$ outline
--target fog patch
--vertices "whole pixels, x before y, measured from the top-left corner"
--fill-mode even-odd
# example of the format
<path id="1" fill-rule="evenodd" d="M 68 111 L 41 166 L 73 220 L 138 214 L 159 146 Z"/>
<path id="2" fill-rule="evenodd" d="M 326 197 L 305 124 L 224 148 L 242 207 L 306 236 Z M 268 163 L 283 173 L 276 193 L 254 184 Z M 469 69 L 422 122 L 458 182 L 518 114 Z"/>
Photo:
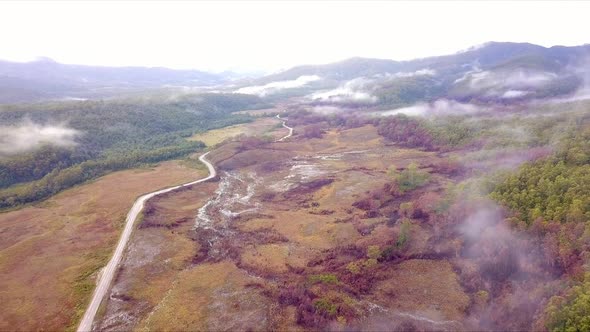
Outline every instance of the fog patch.
<path id="1" fill-rule="evenodd" d="M 336 114 L 342 112 L 343 110 L 342 108 L 335 106 L 314 106 L 311 111 L 319 114 L 326 115 Z"/>
<path id="2" fill-rule="evenodd" d="M 403 78 L 419 76 L 434 76 L 438 73 L 435 70 L 427 68 L 423 69 L 422 69 L 412 72 L 399 72 L 394 74 L 388 75 L 389 77 L 396 78 Z"/>
<path id="3" fill-rule="evenodd" d="M 21 124 L 12 126 L 0 126 L 0 157 L 4 156 L 8 156 L 35 150 L 44 145 L 51 145 L 61 147 L 72 147 L 77 144 L 75 140 L 81 133 L 77 130 L 67 127 L 63 124 L 53 125 L 46 124 L 44 125 L 35 123 L 29 120 L 25 120 Z"/>
<path id="4" fill-rule="evenodd" d="M 484 42 L 486 43 L 477 44 L 461 50 L 458 51 L 454 54 L 461 54 L 478 50 L 493 44 L 493 42 Z"/>
<path id="5" fill-rule="evenodd" d="M 89 99 L 87 98 L 75 97 L 67 96 L 57 100 L 72 101 L 85 101 Z"/>
<path id="6" fill-rule="evenodd" d="M 508 99 L 521 97 L 528 94 L 530 92 L 519 90 L 507 90 L 507 91 L 503 93 L 501 97 L 505 99 Z"/>
<path id="7" fill-rule="evenodd" d="M 361 77 L 346 82 L 337 88 L 332 90 L 314 93 L 308 97 L 315 101 L 332 102 L 338 103 L 341 102 L 362 102 L 373 103 L 377 101 L 377 97 L 372 95 L 369 90 L 369 86 L 373 81 L 363 77 Z"/>
<path id="8" fill-rule="evenodd" d="M 580 101 L 590 99 L 590 57 L 580 62 L 582 63 L 577 66 L 569 69 L 576 74 L 582 80 L 582 84 L 578 89 L 573 96 L 563 97 L 559 98 L 555 98 L 550 101 L 553 103 L 562 103 L 567 102 Z"/>
<path id="9" fill-rule="evenodd" d="M 513 230 L 505 220 L 505 212 L 493 202 L 485 199 L 473 202 L 465 202 L 469 207 L 470 211 L 458 226 L 458 230 L 462 236 L 464 243 L 461 256 L 474 263 L 481 277 L 476 277 L 470 273 L 465 274 L 463 281 L 468 283 L 472 287 L 485 291 L 490 295 L 489 301 L 481 306 L 475 306 L 466 320 L 477 326 L 477 330 L 481 329 L 502 330 L 530 330 L 532 324 L 538 311 L 547 299 L 542 289 L 556 279 L 555 272 L 546 259 L 542 248 L 524 233 Z M 511 315 L 512 320 L 506 321 L 506 315 Z"/>
<path id="10" fill-rule="evenodd" d="M 454 82 L 464 84 L 467 89 L 473 92 L 484 93 L 488 96 L 499 97 L 508 99 L 520 97 L 528 94 L 528 90 L 544 87 L 560 77 L 557 74 L 544 71 L 519 69 L 511 71 L 474 71 L 466 73 L 463 77 Z"/>
<path id="11" fill-rule="evenodd" d="M 408 107 L 401 108 L 380 112 L 377 114 L 384 116 L 391 116 L 400 114 L 404 114 L 410 116 L 429 116 L 452 115 L 461 115 L 477 113 L 482 110 L 481 107 L 471 104 L 461 103 L 454 101 L 445 99 L 441 99 L 431 103 L 421 103 Z"/>
<path id="12" fill-rule="evenodd" d="M 476 73 L 482 72 L 482 70 L 476 63 L 475 65 L 469 64 L 465 64 L 461 67 L 467 67 L 471 66 L 471 70 L 468 71 L 463 74 L 463 76 L 455 80 L 454 83 L 456 84 L 467 80 L 470 79 L 471 75 L 475 74 Z"/>
<path id="13" fill-rule="evenodd" d="M 534 161 L 548 156 L 553 152 L 553 148 L 550 146 L 544 146 L 531 148 L 527 147 L 519 148 L 510 148 L 504 147 L 488 150 L 482 150 L 468 153 L 461 158 L 466 168 L 475 171 L 482 173 L 487 172 L 510 171 L 516 170 L 519 167 L 524 163 Z"/>
<path id="14" fill-rule="evenodd" d="M 318 75 L 303 75 L 294 80 L 278 81 L 272 82 L 264 85 L 243 87 L 235 91 L 237 93 L 257 95 L 261 97 L 277 93 L 285 89 L 290 89 L 302 87 L 312 82 L 317 81 L 321 79 Z"/>

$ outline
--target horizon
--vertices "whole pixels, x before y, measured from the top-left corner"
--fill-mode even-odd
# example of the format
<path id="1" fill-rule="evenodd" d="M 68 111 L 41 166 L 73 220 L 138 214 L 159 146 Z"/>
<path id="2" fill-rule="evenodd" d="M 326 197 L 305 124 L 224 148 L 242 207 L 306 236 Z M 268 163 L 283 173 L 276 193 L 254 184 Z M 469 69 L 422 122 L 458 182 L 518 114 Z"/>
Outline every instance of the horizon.
<path id="1" fill-rule="evenodd" d="M 53 59 L 58 63 L 116 67 L 129 66 L 193 69 L 211 72 L 277 72 L 297 65 L 330 63 L 354 57 L 388 59 L 399 61 L 450 54 L 490 41 L 526 42 L 546 47 L 556 45 L 571 46 L 589 43 L 585 35 L 585 13 L 590 12 L 590 2 L 489 2 L 481 3 L 461 2 L 380 2 L 376 1 L 314 2 L 231 2 L 151 2 L 70 2 L 64 1 L 42 2 L 13 2 L 0 2 L 0 30 L 16 32 L 4 36 L 1 60 L 25 62 L 41 56 Z"/>
<path id="2" fill-rule="evenodd" d="M 301 66 L 310 66 L 323 65 L 342 62 L 353 59 L 363 59 L 386 60 L 401 62 L 441 56 L 447 56 L 475 50 L 493 43 L 501 44 L 505 43 L 520 44 L 529 44 L 543 47 L 547 49 L 555 47 L 576 47 L 590 45 L 590 43 L 584 43 L 576 45 L 562 45 L 558 44 L 550 46 L 545 46 L 537 44 L 525 42 L 490 41 L 489 41 L 477 45 L 473 45 L 450 53 L 442 54 L 437 54 L 428 56 L 402 60 L 396 59 L 370 57 L 356 56 L 352 56 L 336 60 L 331 62 L 315 63 L 306 63 L 294 64 L 293 66 L 275 71 L 251 70 L 250 73 L 253 73 L 257 71 L 263 75 L 267 75 L 284 71 Z M 89 64 L 87 63 L 64 63 L 47 56 L 40 55 L 28 60 L 16 60 L 4 59 L 0 56 L 0 61 L 27 64 L 25 63 L 45 62 L 49 62 L 66 65 L 98 67 L 113 68 L 159 68 L 175 70 L 192 70 L 213 73 L 234 72 L 230 70 L 214 71 L 205 70 L 200 68 L 175 68 L 163 66 L 145 66 L 128 64 L 116 65 Z M 246 74 L 249 72 L 241 72 L 237 71 L 236 74 Z"/>

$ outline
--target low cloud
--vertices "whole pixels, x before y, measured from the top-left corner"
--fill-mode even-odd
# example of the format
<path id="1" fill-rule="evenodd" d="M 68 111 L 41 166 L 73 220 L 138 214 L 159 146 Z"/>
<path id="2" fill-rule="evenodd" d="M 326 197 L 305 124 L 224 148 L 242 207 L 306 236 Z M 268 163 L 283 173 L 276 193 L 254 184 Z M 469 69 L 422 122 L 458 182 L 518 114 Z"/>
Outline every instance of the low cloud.
<path id="1" fill-rule="evenodd" d="M 298 88 L 306 85 L 312 82 L 317 81 L 321 79 L 318 75 L 303 75 L 294 80 L 278 81 L 272 82 L 264 85 L 256 86 L 250 86 L 241 88 L 235 91 L 236 93 L 249 94 L 257 95 L 262 97 L 273 94 L 285 89 L 289 89 Z"/>
<path id="2" fill-rule="evenodd" d="M 543 302 L 547 300 L 546 296 L 542 290 L 555 280 L 557 275 L 549 262 L 547 262 L 543 248 L 524 233 L 513 230 L 504 219 L 504 211 L 493 202 L 485 200 L 467 203 L 472 210 L 458 227 L 464 242 L 462 256 L 475 264 L 479 277 L 469 272 L 470 268 L 465 269 L 463 276 L 463 281 L 473 288 L 487 291 L 490 297 L 488 302 L 480 308 L 477 304 L 470 313 L 469 321 L 475 322 L 476 330 L 530 330 L 539 308 L 543 308 Z M 514 318 L 509 321 L 504 320 L 508 316 Z"/>
<path id="3" fill-rule="evenodd" d="M 312 109 L 313 112 L 325 115 L 327 115 L 339 113 L 345 111 L 341 108 L 336 106 L 314 106 Z"/>
<path id="4" fill-rule="evenodd" d="M 477 69 L 468 72 L 462 77 L 456 80 L 455 83 L 461 83 L 462 87 L 473 92 L 482 93 L 487 96 L 508 99 L 518 98 L 527 95 L 532 90 L 546 86 L 560 77 L 557 74 L 543 71 L 519 69 L 511 71 L 483 71 Z"/>
<path id="5" fill-rule="evenodd" d="M 467 104 L 445 99 L 441 99 L 431 103 L 420 103 L 412 106 L 381 112 L 378 114 L 385 116 L 390 116 L 400 114 L 404 114 L 410 116 L 426 116 L 449 115 L 461 115 L 477 113 L 482 110 L 480 107 L 472 104 Z"/>
<path id="6" fill-rule="evenodd" d="M 315 101 L 334 102 L 338 103 L 341 102 L 364 102 L 373 103 L 377 101 L 377 97 L 373 96 L 369 91 L 369 86 L 373 81 L 362 77 L 348 81 L 337 88 L 332 90 L 314 93 L 309 97 Z"/>
<path id="7" fill-rule="evenodd" d="M 426 68 L 425 69 L 421 69 L 413 72 L 400 72 L 390 75 L 390 77 L 397 78 L 413 77 L 418 76 L 434 76 L 438 73 L 435 70 Z"/>
<path id="8" fill-rule="evenodd" d="M 553 148 L 550 146 L 542 146 L 544 147 L 524 148 L 512 148 L 504 147 L 488 150 L 482 150 L 466 154 L 462 159 L 468 169 L 479 172 L 490 172 L 505 171 L 509 170 L 513 171 L 526 162 L 537 160 L 548 156 L 553 152 Z"/>
<path id="9" fill-rule="evenodd" d="M 505 92 L 504 92 L 501 97 L 505 99 L 508 99 L 521 97 L 529 93 L 528 91 L 516 90 L 509 90 Z"/>
<path id="10" fill-rule="evenodd" d="M 20 125 L 8 126 L 0 126 L 0 157 L 13 155 L 34 150 L 44 145 L 50 145 L 62 147 L 71 147 L 76 145 L 75 139 L 79 136 L 80 132 L 74 129 L 66 127 L 65 125 L 43 125 L 34 123 L 26 119 Z"/>

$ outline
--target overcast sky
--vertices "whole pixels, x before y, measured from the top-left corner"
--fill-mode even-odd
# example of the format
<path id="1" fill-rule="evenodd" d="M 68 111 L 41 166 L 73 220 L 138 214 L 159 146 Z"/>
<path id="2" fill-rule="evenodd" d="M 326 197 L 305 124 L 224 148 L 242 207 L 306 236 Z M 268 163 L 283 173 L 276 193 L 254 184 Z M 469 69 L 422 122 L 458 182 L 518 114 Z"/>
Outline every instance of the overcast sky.
<path id="1" fill-rule="evenodd" d="M 451 53 L 488 41 L 502 41 L 529 42 L 545 46 L 590 44 L 589 26 L 590 2 L 422 2 L 308 1 L 290 2 L 203 2 L 107 1 L 100 2 L 0 1 L 0 59 L 26 61 L 38 56 L 47 56 L 59 62 L 81 64 L 159 66 L 220 71 L 225 69 L 274 71 L 299 64 L 331 62 L 354 56 L 385 58 L 400 60 Z"/>

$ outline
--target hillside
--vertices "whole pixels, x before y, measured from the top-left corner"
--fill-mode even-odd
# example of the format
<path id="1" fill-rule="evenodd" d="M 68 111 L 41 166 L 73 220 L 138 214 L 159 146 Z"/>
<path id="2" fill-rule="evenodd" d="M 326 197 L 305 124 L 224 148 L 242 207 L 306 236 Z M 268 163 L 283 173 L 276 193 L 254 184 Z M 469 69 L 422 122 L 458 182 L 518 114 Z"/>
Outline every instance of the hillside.
<path id="1" fill-rule="evenodd" d="M 232 114 L 238 111 L 264 106 L 258 97 L 235 94 L 188 94 L 171 101 L 165 98 L 139 99 L 115 99 L 107 101 L 68 101 L 0 106 L 0 196 L 0 209 L 13 207 L 43 199 L 67 188 L 113 171 L 188 155 L 204 147 L 202 142 L 185 140 L 195 133 L 252 120 L 247 114 Z"/>
<path id="2" fill-rule="evenodd" d="M 300 66 L 246 83 L 237 91 L 256 94 L 272 99 L 287 97 L 303 97 L 313 103 L 386 108 L 408 106 L 418 102 L 432 102 L 440 98 L 448 98 L 460 101 L 505 104 L 509 102 L 549 98 L 572 95 L 586 85 L 589 73 L 586 64 L 590 55 L 590 45 L 570 47 L 556 46 L 548 48 L 526 43 L 507 43 L 491 42 L 454 54 L 399 62 L 391 60 L 363 58 L 353 58 L 332 64 Z"/>
<path id="3" fill-rule="evenodd" d="M 196 70 L 177 70 L 155 67 L 110 67 L 62 64 L 46 58 L 42 58 L 35 61 L 23 63 L 18 62 L 0 61 L 0 103 L 8 103 L 54 99 L 99 97 L 108 96 L 127 91 L 132 91 L 149 88 L 156 88 L 169 85 L 174 86 L 207 86 L 224 83 L 231 77 L 232 73 L 214 74 Z"/>

